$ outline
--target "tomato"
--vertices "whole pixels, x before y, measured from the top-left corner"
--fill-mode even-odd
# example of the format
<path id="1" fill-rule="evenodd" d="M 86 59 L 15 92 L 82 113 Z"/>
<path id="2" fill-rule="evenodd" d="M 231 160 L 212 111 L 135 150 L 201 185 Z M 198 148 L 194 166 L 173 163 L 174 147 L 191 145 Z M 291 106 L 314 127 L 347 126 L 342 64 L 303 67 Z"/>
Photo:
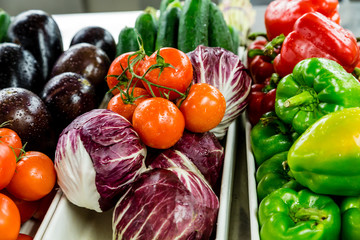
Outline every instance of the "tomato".
<path id="1" fill-rule="evenodd" d="M 114 59 L 109 68 L 107 75 L 107 82 L 109 89 L 111 89 L 117 85 L 119 81 L 116 77 L 110 77 L 110 75 L 114 75 L 118 76 L 122 73 L 124 69 L 128 67 L 128 59 L 130 55 L 134 53 L 135 52 L 130 52 L 119 55 L 117 58 Z M 127 79 L 125 79 L 126 81 L 121 85 L 124 90 L 127 86 L 128 81 L 130 80 L 132 76 L 130 72 L 126 71 L 125 75 Z M 143 87 L 142 83 L 139 79 L 135 78 L 134 77 L 132 84 L 132 85 L 136 84 L 137 87 Z M 138 67 L 138 66 L 142 64 L 143 60 L 142 60 L 138 62 L 140 63 L 135 64 L 134 68 L 134 72 Z M 119 93 L 119 89 L 115 89 L 111 92 L 115 95 Z M 132 60 L 136 57 L 132 55 L 131 60 Z M 147 57 L 146 55 L 145 60 Z"/>
<path id="2" fill-rule="evenodd" d="M 164 98 L 155 97 L 147 99 L 140 103 L 135 109 L 132 121 L 134 128 L 139 135 L 144 144 L 150 147 L 160 149 L 165 149 L 174 145 L 181 137 L 183 133 L 185 124 L 183 115 L 174 103 Z"/>
<path id="3" fill-rule="evenodd" d="M 9 146 L 15 151 L 16 156 L 19 156 L 22 146 L 22 142 L 19 136 L 14 130 L 7 128 L 0 128 L 0 142 L 6 143 Z"/>
<path id="4" fill-rule="evenodd" d="M 53 188 L 56 182 L 56 174 L 53 162 L 48 156 L 40 152 L 34 151 L 27 151 L 24 156 L 17 164 L 15 173 L 12 179 L 6 188 L 8 192 L 15 196 L 17 198 L 28 201 L 33 201 L 38 200 L 48 194 Z"/>
<path id="5" fill-rule="evenodd" d="M 148 93 L 144 88 L 140 88 L 137 87 L 129 89 L 129 93 L 132 95 L 128 96 L 130 97 L 125 99 L 125 103 L 122 98 L 125 98 L 125 93 L 119 93 L 112 97 L 109 102 L 106 108 L 117 113 L 121 115 L 126 118 L 129 122 L 132 122 L 132 118 L 134 111 L 138 104 L 139 104 L 146 99 L 151 97 Z"/>
<path id="6" fill-rule="evenodd" d="M 205 132 L 210 130 L 218 125 L 221 121 L 224 115 L 226 108 L 226 102 L 224 97 L 220 91 L 215 87 L 211 85 L 204 83 L 199 83 L 191 86 L 188 95 L 184 101 L 180 105 L 180 110 L 183 114 L 185 119 L 185 128 L 190 131 L 195 132 Z"/>
<path id="7" fill-rule="evenodd" d="M 6 144 L 0 142 L 0 190 L 6 187 L 10 182 L 15 172 L 16 166 L 16 158 L 15 154 L 11 148 Z"/>
<path id="8" fill-rule="evenodd" d="M 165 63 L 171 64 L 173 67 L 165 67 L 161 73 L 159 67 L 150 71 L 145 75 L 145 79 L 152 83 L 174 89 L 182 93 L 184 93 L 192 81 L 193 77 L 193 68 L 190 60 L 188 56 L 183 52 L 177 49 L 167 47 L 169 48 L 161 48 L 159 51 L 159 55 L 164 59 Z M 157 52 L 154 52 L 137 70 L 137 75 L 143 76 L 148 69 L 153 65 L 157 64 Z M 151 88 L 156 96 L 159 97 L 165 96 L 164 93 L 169 94 L 169 99 L 173 100 L 179 97 L 179 94 L 169 90 L 152 86 Z M 150 94 L 151 92 L 150 88 L 144 80 L 143 84 Z"/>
<path id="9" fill-rule="evenodd" d="M 15 240 L 33 240 L 33 237 L 29 235 L 21 233 L 17 236 L 19 237 Z"/>
<path id="10" fill-rule="evenodd" d="M 21 224 L 20 221 L 20 216 L 19 211 L 17 207 L 13 201 L 7 196 L 1 193 L 0 194 L 0 238 L 3 239 L 11 239 L 16 240 L 19 233 Z"/>

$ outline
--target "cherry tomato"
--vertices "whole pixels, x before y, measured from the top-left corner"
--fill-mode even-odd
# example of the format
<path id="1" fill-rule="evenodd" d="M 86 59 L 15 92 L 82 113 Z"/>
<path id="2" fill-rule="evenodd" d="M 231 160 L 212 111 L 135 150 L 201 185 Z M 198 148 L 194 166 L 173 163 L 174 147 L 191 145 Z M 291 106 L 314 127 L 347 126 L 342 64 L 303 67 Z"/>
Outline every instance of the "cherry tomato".
<path id="1" fill-rule="evenodd" d="M 116 77 L 110 77 L 110 75 L 114 75 L 118 76 L 122 73 L 124 69 L 128 67 L 128 59 L 130 55 L 134 53 L 135 52 L 130 52 L 119 55 L 117 58 L 114 59 L 109 68 L 107 75 L 107 82 L 109 89 L 111 89 L 117 85 L 119 81 Z M 124 90 L 127 86 L 128 80 L 130 80 L 132 76 L 130 72 L 126 71 L 125 75 L 127 79 L 126 78 L 122 86 Z M 142 83 L 139 79 L 135 78 L 134 77 L 132 84 L 132 85 L 136 84 L 137 87 L 143 87 Z M 134 71 L 142 64 L 143 60 L 140 60 L 134 67 Z M 119 93 L 119 89 L 115 89 L 111 92 L 115 95 Z M 132 56 L 131 59 L 132 60 L 137 56 Z M 146 56 L 145 59 L 147 58 Z"/>
<path id="2" fill-rule="evenodd" d="M 20 216 L 19 211 L 17 207 L 13 201 L 7 196 L 1 193 L 0 194 L 0 238 L 3 239 L 12 239 L 16 240 L 19 233 L 21 224 L 20 221 Z"/>
<path id="3" fill-rule="evenodd" d="M 33 240 L 33 237 L 29 235 L 21 233 L 17 236 L 19 237 L 15 240 Z"/>
<path id="4" fill-rule="evenodd" d="M 6 187 L 10 182 L 15 172 L 16 166 L 16 157 L 14 152 L 13 151 L 7 144 L 0 142 L 0 190 Z"/>
<path id="5" fill-rule="evenodd" d="M 224 115 L 226 108 L 226 102 L 224 97 L 220 91 L 215 87 L 209 84 L 203 83 L 199 83 L 191 86 L 187 98 L 182 102 L 178 101 L 179 105 L 181 103 L 180 110 L 183 114 L 185 119 L 185 128 L 190 131 L 199 133 L 208 131 L 212 129 L 218 125 L 221 121 Z"/>
<path id="6" fill-rule="evenodd" d="M 15 173 L 12 179 L 6 188 L 9 193 L 20 199 L 28 201 L 33 201 L 38 200 L 48 194 L 53 188 L 56 182 L 56 174 L 53 162 L 48 156 L 40 152 L 34 151 L 27 151 L 24 156 L 17 164 Z"/>
<path id="7" fill-rule="evenodd" d="M 148 93 L 144 88 L 140 88 L 136 87 L 128 90 L 130 94 L 132 91 L 132 95 L 130 95 L 129 99 L 125 99 L 125 103 L 122 98 L 125 98 L 125 94 L 121 93 L 119 93 L 112 97 L 109 102 L 106 108 L 117 113 L 121 115 L 126 118 L 129 122 L 132 122 L 132 118 L 134 111 L 138 104 L 139 104 L 146 99 L 151 97 Z"/>
<path id="8" fill-rule="evenodd" d="M 177 49 L 167 47 L 169 48 L 162 48 L 159 50 L 159 54 L 163 59 L 165 63 L 171 64 L 172 67 L 164 67 L 161 73 L 159 68 L 154 69 L 149 72 L 145 75 L 145 78 L 152 83 L 174 89 L 184 94 L 190 84 L 193 78 L 193 70 L 191 62 L 188 56 L 183 52 Z M 158 51 L 155 51 L 138 69 L 137 75 L 143 76 L 148 69 L 153 65 L 157 63 L 158 56 L 157 55 Z M 173 100 L 179 97 L 179 94 L 169 90 L 152 86 L 151 88 L 154 92 L 155 96 L 160 97 L 164 96 L 164 93 L 169 94 L 169 99 Z M 150 94 L 151 93 L 150 88 L 147 83 L 143 80 L 143 84 Z"/>
<path id="9" fill-rule="evenodd" d="M 0 128 L 0 142 L 6 143 L 9 146 L 13 149 L 17 157 L 20 154 L 22 146 L 22 142 L 19 136 L 14 130 L 7 128 Z"/>
<path id="10" fill-rule="evenodd" d="M 134 129 L 136 130 L 144 144 L 150 147 L 160 149 L 165 149 L 174 145 L 181 137 L 183 133 L 185 124 L 183 115 L 174 103 L 164 98 L 155 97 L 147 99 L 140 103 L 136 109 L 135 109 L 132 121 Z"/>

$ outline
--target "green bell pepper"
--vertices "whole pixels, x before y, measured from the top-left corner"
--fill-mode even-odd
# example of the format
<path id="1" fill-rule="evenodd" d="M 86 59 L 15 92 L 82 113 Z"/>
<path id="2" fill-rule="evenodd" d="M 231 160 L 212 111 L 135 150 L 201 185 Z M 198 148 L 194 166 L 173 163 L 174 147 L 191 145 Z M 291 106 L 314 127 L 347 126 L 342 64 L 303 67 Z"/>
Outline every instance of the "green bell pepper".
<path id="1" fill-rule="evenodd" d="M 275 111 L 279 118 L 285 122 L 292 125 L 295 131 L 301 134 L 312 124 L 321 117 L 329 113 L 345 108 L 356 107 L 360 106 L 360 84 L 353 75 L 345 71 L 343 67 L 336 62 L 325 58 L 310 58 L 302 61 L 297 64 L 293 70 L 293 73 L 286 76 L 280 80 L 277 88 L 275 104 Z"/>
<path id="2" fill-rule="evenodd" d="M 288 164 L 295 179 L 302 185 L 317 193 L 344 196 L 356 196 L 360 195 L 360 108 L 347 108 L 326 115 L 309 127 L 295 142 L 290 149 L 288 155 Z"/>
<path id="3" fill-rule="evenodd" d="M 255 161 L 258 166 L 267 159 L 278 153 L 289 150 L 294 141 L 291 130 L 288 125 L 279 120 L 274 112 L 265 113 L 258 123 L 251 129 L 250 136 L 250 140 L 252 151 L 254 155 Z"/>
<path id="4" fill-rule="evenodd" d="M 7 35 L 7 31 L 11 21 L 10 15 L 2 9 L 0 7 L 0 43 L 6 41 Z"/>
<path id="5" fill-rule="evenodd" d="M 265 160 L 259 167 L 256 172 L 257 190 L 258 200 L 259 202 L 265 197 L 272 192 L 280 188 L 290 188 L 298 191 L 303 188 L 292 176 L 289 168 L 287 165 L 287 157 L 288 151 L 286 151 L 274 155 L 274 156 L 269 159 Z"/>
<path id="6" fill-rule="evenodd" d="M 360 238 L 360 196 L 356 196 L 358 197 L 348 197 L 344 198 L 342 202 L 341 201 L 340 209 L 342 216 L 341 237 L 341 239 L 352 240 L 359 240 Z"/>
<path id="7" fill-rule="evenodd" d="M 341 223 L 340 209 L 333 199 L 328 196 L 320 195 L 313 193 L 307 189 L 303 189 L 298 192 L 292 189 L 286 188 L 280 188 L 264 198 L 259 207 L 259 212 L 260 236 L 262 240 L 279 240 L 283 239 L 290 240 L 301 239 L 322 240 L 320 239 L 332 240 L 339 239 Z"/>

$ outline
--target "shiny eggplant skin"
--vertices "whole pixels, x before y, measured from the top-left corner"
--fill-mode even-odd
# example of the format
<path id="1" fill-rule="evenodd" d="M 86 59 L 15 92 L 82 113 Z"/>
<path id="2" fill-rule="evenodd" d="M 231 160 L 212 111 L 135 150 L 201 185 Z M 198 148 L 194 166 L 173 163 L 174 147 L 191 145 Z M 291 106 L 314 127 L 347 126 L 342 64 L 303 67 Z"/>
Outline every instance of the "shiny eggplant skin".
<path id="1" fill-rule="evenodd" d="M 54 121 L 54 127 L 58 135 L 59 133 L 78 116 L 97 107 L 95 90 L 92 84 L 86 79 L 79 74 L 70 72 L 66 72 L 55 76 L 48 81 L 40 95 L 51 115 Z"/>
<path id="2" fill-rule="evenodd" d="M 110 60 L 110 61 L 114 60 L 116 53 L 116 44 L 114 39 L 111 33 L 107 30 L 101 27 L 95 26 L 89 26 L 81 29 L 74 35 L 71 41 L 70 46 L 83 42 L 92 44 L 101 49 L 107 54 Z"/>
<path id="3" fill-rule="evenodd" d="M 19 45 L 12 43 L 2 43 L 0 46 L 0 89 L 11 87 L 21 87 L 29 90 L 37 94 L 39 94 L 42 89 L 43 85 L 43 77 L 39 66 L 37 61 L 29 51 L 25 50 Z"/>
<path id="4" fill-rule="evenodd" d="M 54 19 L 47 13 L 41 10 L 27 10 L 14 17 L 8 29 L 8 37 L 10 41 L 22 45 L 24 49 L 30 51 L 38 62 L 44 78 L 44 85 L 48 78 L 51 70 L 58 57 L 63 53 L 63 44 L 60 30 Z"/>
<path id="5" fill-rule="evenodd" d="M 31 150 L 43 152 L 51 157 L 55 149 L 56 143 L 55 135 L 53 130 L 51 116 L 42 100 L 35 94 L 27 89 L 14 87 L 15 88 L 7 88 L 0 90 L 0 123 L 7 121 L 9 121 L 9 125 L 6 127 L 13 129 L 19 135 L 24 145 L 26 143 L 25 151 Z"/>
<path id="6" fill-rule="evenodd" d="M 81 75 L 94 85 L 97 97 L 98 103 L 100 103 L 108 89 L 105 79 L 108 70 L 111 62 L 105 52 L 99 48 L 95 46 L 88 43 L 80 43 L 72 46 L 67 50 L 59 57 L 52 70 L 51 76 L 53 77 L 59 74 L 66 72 L 72 72 L 77 73 Z"/>

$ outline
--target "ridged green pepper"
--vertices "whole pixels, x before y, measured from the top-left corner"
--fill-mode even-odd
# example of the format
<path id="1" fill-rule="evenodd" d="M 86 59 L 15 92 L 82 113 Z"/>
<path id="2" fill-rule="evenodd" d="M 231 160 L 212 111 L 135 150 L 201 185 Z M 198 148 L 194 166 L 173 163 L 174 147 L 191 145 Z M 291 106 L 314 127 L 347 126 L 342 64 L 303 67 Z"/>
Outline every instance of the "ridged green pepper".
<path id="1" fill-rule="evenodd" d="M 360 196 L 356 196 L 358 197 L 347 197 L 341 202 L 340 209 L 342 216 L 341 237 L 341 239 L 352 240 L 359 240 L 360 238 Z"/>
<path id="2" fill-rule="evenodd" d="M 326 115 L 309 127 L 295 142 L 290 149 L 288 155 L 288 164 L 293 175 L 298 182 L 316 193 L 345 196 L 356 196 L 360 195 L 360 108 L 347 108 Z"/>
<path id="3" fill-rule="evenodd" d="M 295 131 L 301 134 L 319 118 L 327 114 L 341 109 L 360 106 L 360 84 L 354 76 L 343 69 L 343 67 L 336 62 L 325 58 L 310 58 L 302 61 L 297 64 L 293 70 L 293 73 L 286 76 L 279 82 L 276 93 L 275 108 L 276 113 L 284 122 L 292 125 Z"/>
<path id="4" fill-rule="evenodd" d="M 280 188 L 290 188 L 295 190 L 299 190 L 303 188 L 292 176 L 287 165 L 287 157 L 288 151 L 286 151 L 274 155 L 274 156 L 269 159 L 265 160 L 259 167 L 256 172 L 257 190 L 258 200 L 259 202 L 265 197 L 272 192 Z"/>
<path id="5" fill-rule="evenodd" d="M 262 240 L 279 240 L 283 239 L 290 240 L 306 239 L 317 240 L 339 240 L 341 222 L 340 209 L 333 199 L 328 196 L 320 195 L 313 193 L 307 189 L 303 189 L 298 192 L 292 189 L 286 188 L 280 188 L 264 198 L 259 207 L 259 212 L 260 236 Z"/>
<path id="6" fill-rule="evenodd" d="M 255 161 L 258 166 L 264 162 L 265 160 L 270 158 L 274 155 L 281 152 L 289 150 L 294 141 L 289 126 L 278 119 L 274 112 L 267 112 L 260 120 L 251 130 L 250 134 L 250 138 L 251 146 Z"/>
<path id="7" fill-rule="evenodd" d="M 0 43 L 5 42 L 5 41 L 7 37 L 7 31 L 11 21 L 10 15 L 7 12 L 0 8 Z"/>

